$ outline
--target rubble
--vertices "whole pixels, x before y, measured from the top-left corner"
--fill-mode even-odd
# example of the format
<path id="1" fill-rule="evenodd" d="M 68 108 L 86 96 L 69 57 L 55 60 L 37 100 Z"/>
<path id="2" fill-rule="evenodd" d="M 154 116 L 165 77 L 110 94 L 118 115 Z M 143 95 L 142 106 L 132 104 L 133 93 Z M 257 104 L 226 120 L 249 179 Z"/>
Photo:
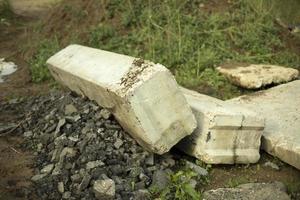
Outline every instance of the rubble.
<path id="1" fill-rule="evenodd" d="M 25 143 L 21 145 L 25 148 L 33 149 L 34 152 L 42 144 L 40 152 L 36 154 L 34 165 L 36 169 L 32 179 L 34 187 L 28 188 L 30 191 L 29 195 L 36 194 L 38 199 L 88 199 L 92 200 L 96 199 L 93 189 L 94 182 L 98 180 L 111 179 L 115 182 L 115 195 L 114 199 L 121 200 L 128 200 L 136 197 L 148 196 L 149 192 L 149 188 L 157 182 L 154 173 L 161 170 L 165 173 L 164 177 L 168 179 L 169 173 L 173 173 L 173 170 L 178 169 L 181 165 L 180 159 L 176 158 L 170 153 L 160 156 L 147 151 L 136 142 L 130 135 L 126 133 L 112 115 L 108 118 L 104 116 L 99 117 L 97 113 L 101 112 L 102 108 L 95 103 L 77 96 L 73 96 L 68 93 L 53 91 L 51 93 L 39 97 L 31 98 L 18 104 L 1 103 L 1 108 L 5 109 L 8 107 L 17 107 L 31 114 L 25 124 L 16 129 L 16 132 L 23 131 Z M 77 122 L 68 120 L 60 127 L 55 137 L 56 128 L 60 120 L 66 117 L 65 108 L 71 101 L 76 108 L 78 112 L 71 115 L 79 115 L 80 119 Z"/>
<path id="2" fill-rule="evenodd" d="M 4 82 L 4 76 L 10 75 L 10 74 L 14 73 L 17 69 L 17 65 L 15 63 L 11 62 L 5 62 L 5 59 L 4 58 L 0 58 L 0 83 Z"/>
<path id="3" fill-rule="evenodd" d="M 259 151 L 260 147 L 260 140 L 264 126 L 264 119 L 260 117 L 253 112 L 240 106 L 233 106 L 225 102 L 215 98 L 200 94 L 196 92 L 182 88 L 180 89 L 184 94 L 193 111 L 198 122 L 198 128 L 193 133 L 193 134 L 183 139 L 177 146 L 183 151 L 207 163 L 213 164 L 254 163 L 258 161 L 260 157 Z"/>
<path id="4" fill-rule="evenodd" d="M 93 190 L 97 199 L 101 200 L 105 200 L 114 199 L 115 193 L 115 182 L 111 179 L 107 179 L 103 180 L 99 180 L 95 181 L 93 188 Z"/>
<path id="5" fill-rule="evenodd" d="M 229 79 L 229 81 L 238 86 L 249 89 L 256 89 L 272 84 L 276 84 L 285 83 L 291 81 L 295 79 L 299 76 L 299 71 L 296 69 L 279 66 L 272 65 L 256 64 L 252 64 L 247 66 L 222 66 L 217 68 L 218 71 Z"/>
<path id="6" fill-rule="evenodd" d="M 234 105 L 241 105 L 258 113 L 258 114 L 266 119 L 266 123 L 262 138 L 262 149 L 263 149 L 270 154 L 277 157 L 283 161 L 299 169 L 300 169 L 300 137 L 299 133 L 300 127 L 300 79 L 292 82 L 274 87 L 266 90 L 226 101 Z"/>
<path id="7" fill-rule="evenodd" d="M 160 154 L 167 152 L 180 140 L 191 133 L 196 127 L 196 122 L 191 110 L 179 89 L 173 75 L 164 66 L 140 59 L 114 53 L 77 45 L 70 45 L 53 56 L 47 61 L 50 70 L 54 78 L 59 82 L 77 93 L 96 101 L 101 106 L 112 112 L 123 128 L 135 138 L 139 144 L 151 151 Z M 102 116 L 104 111 L 99 115 Z"/>

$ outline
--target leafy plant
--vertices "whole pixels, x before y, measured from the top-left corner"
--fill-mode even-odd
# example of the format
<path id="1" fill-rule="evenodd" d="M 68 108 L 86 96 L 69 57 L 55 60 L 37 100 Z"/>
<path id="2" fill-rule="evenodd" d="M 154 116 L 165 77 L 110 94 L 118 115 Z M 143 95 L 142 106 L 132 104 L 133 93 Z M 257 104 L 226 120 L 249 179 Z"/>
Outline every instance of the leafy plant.
<path id="1" fill-rule="evenodd" d="M 162 200 L 191 200 L 197 200 L 201 199 L 201 194 L 194 189 L 191 184 L 191 180 L 197 176 L 194 171 L 188 170 L 186 171 L 178 171 L 177 173 L 173 174 L 170 175 L 170 182 L 168 186 L 162 190 L 159 190 L 155 187 L 151 189 L 151 192 L 153 196 Z"/>

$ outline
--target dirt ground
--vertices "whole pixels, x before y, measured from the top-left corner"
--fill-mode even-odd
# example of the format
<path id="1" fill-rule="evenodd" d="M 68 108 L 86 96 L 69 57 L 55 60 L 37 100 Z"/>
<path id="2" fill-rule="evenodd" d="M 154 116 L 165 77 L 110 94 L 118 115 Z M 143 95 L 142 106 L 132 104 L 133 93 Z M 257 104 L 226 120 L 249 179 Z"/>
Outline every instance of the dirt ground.
<path id="1" fill-rule="evenodd" d="M 8 77 L 4 83 L 0 83 L 0 102 L 12 99 L 16 97 L 21 97 L 32 96 L 48 92 L 50 87 L 48 83 L 38 84 L 32 84 L 28 64 L 22 58 L 22 53 L 19 48 L 19 45 L 25 37 L 27 30 L 27 25 L 35 20 L 33 19 L 18 18 L 8 26 L 0 26 L 0 56 L 5 58 L 9 61 L 15 62 L 18 66 L 18 70 L 12 75 Z M 209 184 L 204 189 L 212 189 L 220 187 L 231 187 L 241 183 L 252 182 L 260 182 L 281 181 L 287 185 L 290 192 L 300 191 L 300 171 L 290 166 L 279 161 L 275 158 L 262 152 L 262 157 L 259 163 L 253 165 L 215 166 L 211 167 Z M 24 151 L 20 146 L 23 140 L 21 136 L 17 136 L 13 131 L 6 136 L 0 136 L 0 199 L 21 199 L 24 192 L 22 188 L 30 187 L 30 179 L 33 173 L 33 168 L 34 152 Z M 19 123 L 25 113 L 17 110 L 0 110 L 0 122 L 5 123 Z M 280 165 L 280 170 L 275 170 L 269 167 L 262 166 L 267 161 L 271 161 Z"/>

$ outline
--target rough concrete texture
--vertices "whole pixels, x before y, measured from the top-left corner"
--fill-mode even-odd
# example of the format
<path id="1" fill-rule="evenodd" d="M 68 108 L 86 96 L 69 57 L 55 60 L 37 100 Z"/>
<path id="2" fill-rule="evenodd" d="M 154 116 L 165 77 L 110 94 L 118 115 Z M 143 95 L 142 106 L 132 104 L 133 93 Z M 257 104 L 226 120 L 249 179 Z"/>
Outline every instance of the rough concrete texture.
<path id="1" fill-rule="evenodd" d="M 286 189 L 283 183 L 279 182 L 274 182 L 272 183 L 249 183 L 240 185 L 235 188 L 221 188 L 204 192 L 203 196 L 203 200 L 289 200 L 291 199 L 287 193 L 286 194 Z"/>
<path id="2" fill-rule="evenodd" d="M 262 148 L 269 153 L 277 157 L 295 167 L 300 169 L 300 79 L 289 83 L 274 87 L 270 89 L 262 91 L 249 95 L 242 96 L 228 101 L 236 105 L 242 105 L 256 112 L 261 116 L 266 117 L 266 124 L 262 139 Z"/>
<path id="3" fill-rule="evenodd" d="M 53 56 L 47 61 L 50 71 L 55 79 L 79 94 L 86 96 L 95 101 L 103 107 L 111 111 L 124 129 L 132 135 L 140 145 L 156 153 L 161 154 L 166 152 L 180 140 L 191 133 L 196 127 L 196 121 L 194 116 L 182 93 L 181 93 L 173 76 L 164 66 L 140 59 L 105 51 L 99 50 L 78 45 L 70 45 Z"/>
<path id="4" fill-rule="evenodd" d="M 178 147 L 187 153 L 207 163 L 216 164 L 250 163 L 254 163 L 258 161 L 260 157 L 259 151 L 260 145 L 260 140 L 264 126 L 264 119 L 260 118 L 253 112 L 240 106 L 232 106 L 224 101 L 182 88 L 182 90 L 196 117 L 198 124 L 197 128 L 192 135 L 185 138 L 179 143 Z"/>
<path id="5" fill-rule="evenodd" d="M 297 78 L 299 74 L 298 70 L 295 69 L 272 65 L 262 65 L 264 64 L 255 65 L 253 64 L 248 66 L 238 66 L 232 67 L 226 66 L 222 67 L 218 67 L 217 70 L 224 75 L 234 84 L 241 87 L 249 89 L 255 89 L 260 88 L 264 86 L 272 84 L 276 84 L 288 82 Z"/>

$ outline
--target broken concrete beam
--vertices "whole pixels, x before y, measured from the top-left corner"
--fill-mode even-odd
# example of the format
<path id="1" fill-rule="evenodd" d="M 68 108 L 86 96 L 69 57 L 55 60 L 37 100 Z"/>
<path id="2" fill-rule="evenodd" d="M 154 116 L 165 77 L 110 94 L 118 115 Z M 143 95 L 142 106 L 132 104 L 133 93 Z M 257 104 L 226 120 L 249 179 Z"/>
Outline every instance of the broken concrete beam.
<path id="1" fill-rule="evenodd" d="M 299 80 L 271 88 L 270 89 L 232 99 L 227 101 L 235 105 L 241 105 L 258 113 L 260 116 L 265 117 L 266 121 L 265 130 L 263 131 L 262 142 L 262 148 L 270 154 L 279 158 L 283 161 L 299 169 L 300 169 L 300 80 Z"/>
<path id="2" fill-rule="evenodd" d="M 285 83 L 293 80 L 297 78 L 299 74 L 298 70 L 291 68 L 284 67 L 280 66 L 259 64 L 257 65 L 252 64 L 247 66 L 222 66 L 217 68 L 217 70 L 230 80 L 229 81 L 238 86 L 249 89 L 256 89 L 272 84 L 276 84 Z"/>
<path id="3" fill-rule="evenodd" d="M 55 79 L 72 90 L 91 99 L 96 101 L 99 105 L 111 111 L 124 129 L 134 137 L 140 145 L 155 153 L 162 154 L 166 152 L 180 140 L 184 137 L 192 133 L 196 126 L 196 121 L 194 116 L 182 93 L 181 93 L 173 76 L 164 66 L 140 59 L 101 50 L 86 47 L 78 45 L 70 45 L 50 58 L 47 63 L 52 74 Z"/>
<path id="4" fill-rule="evenodd" d="M 178 145 L 179 148 L 189 154 L 207 163 L 214 164 L 254 163 L 258 161 L 260 157 L 259 151 L 260 145 L 260 140 L 264 126 L 264 119 L 260 118 L 254 113 L 240 106 L 232 106 L 221 100 L 215 98 L 200 94 L 196 92 L 181 88 L 196 117 L 198 125 L 197 129 L 193 133 L 193 134 L 183 139 Z"/>

